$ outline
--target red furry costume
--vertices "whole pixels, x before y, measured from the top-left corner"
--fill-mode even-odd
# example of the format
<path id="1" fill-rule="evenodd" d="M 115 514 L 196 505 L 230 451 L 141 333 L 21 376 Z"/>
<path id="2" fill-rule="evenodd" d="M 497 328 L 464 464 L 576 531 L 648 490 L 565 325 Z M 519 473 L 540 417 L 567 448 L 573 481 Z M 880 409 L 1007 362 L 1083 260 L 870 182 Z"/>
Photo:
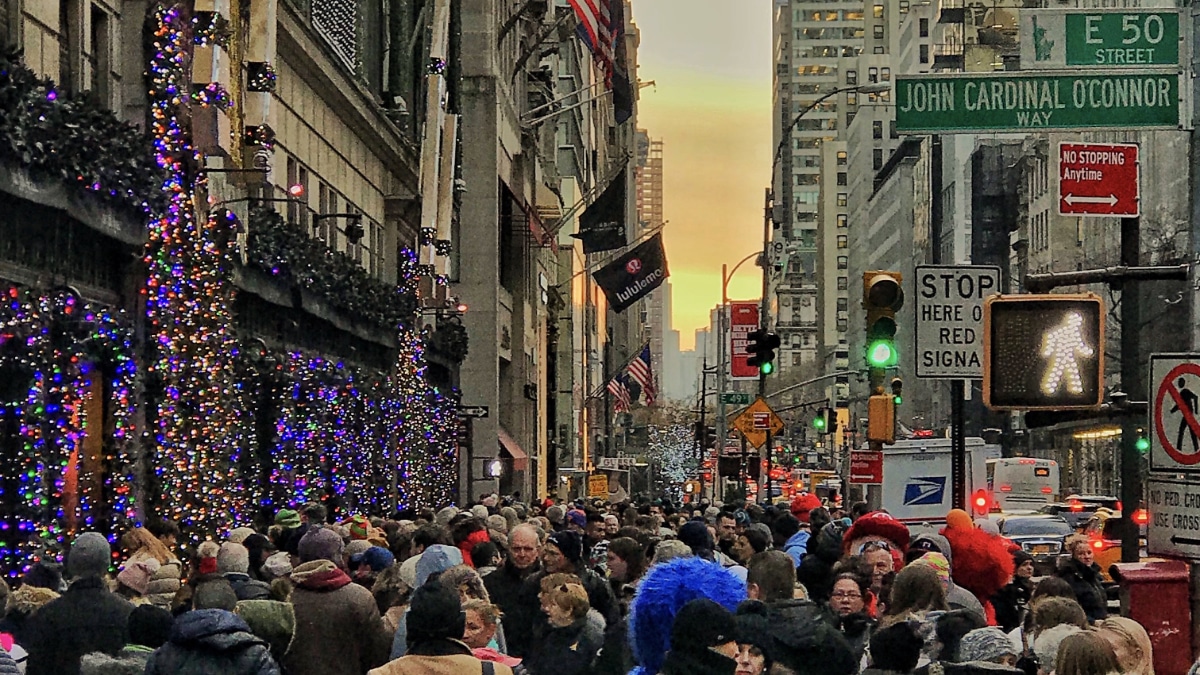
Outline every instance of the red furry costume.
<path id="1" fill-rule="evenodd" d="M 952 566 L 951 575 L 954 583 L 968 590 L 978 598 L 984 609 L 989 627 L 997 625 L 994 608 L 990 602 L 991 597 L 1008 584 L 1014 573 L 1014 564 L 1007 539 L 977 528 L 965 513 L 952 511 L 947 518 L 947 526 L 939 532 L 949 541 L 952 553 Z"/>
<path id="2" fill-rule="evenodd" d="M 843 551 L 849 555 L 859 555 L 862 546 L 871 541 L 883 540 L 888 542 L 894 564 L 894 569 L 898 571 L 904 566 L 904 553 L 910 541 L 910 536 L 907 526 L 889 514 L 881 511 L 875 511 L 860 517 L 847 531 L 843 539 Z"/>

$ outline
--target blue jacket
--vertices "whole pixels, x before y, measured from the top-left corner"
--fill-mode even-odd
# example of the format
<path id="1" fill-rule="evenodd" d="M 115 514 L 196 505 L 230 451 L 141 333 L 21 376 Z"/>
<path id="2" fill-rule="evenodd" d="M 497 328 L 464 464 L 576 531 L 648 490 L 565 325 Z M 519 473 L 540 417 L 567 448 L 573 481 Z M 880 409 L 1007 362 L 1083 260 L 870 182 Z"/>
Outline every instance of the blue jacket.
<path id="1" fill-rule="evenodd" d="M 807 545 L 811 535 L 808 530 L 802 529 L 788 539 L 784 546 L 784 550 L 793 560 L 796 566 L 800 566 L 801 560 L 807 552 Z"/>
<path id="2" fill-rule="evenodd" d="M 169 642 L 154 652 L 146 666 L 145 675 L 280 675 L 280 671 L 265 642 L 251 634 L 248 625 L 239 617 L 231 612 L 218 609 L 206 609 L 187 612 L 179 616 L 173 624 Z"/>

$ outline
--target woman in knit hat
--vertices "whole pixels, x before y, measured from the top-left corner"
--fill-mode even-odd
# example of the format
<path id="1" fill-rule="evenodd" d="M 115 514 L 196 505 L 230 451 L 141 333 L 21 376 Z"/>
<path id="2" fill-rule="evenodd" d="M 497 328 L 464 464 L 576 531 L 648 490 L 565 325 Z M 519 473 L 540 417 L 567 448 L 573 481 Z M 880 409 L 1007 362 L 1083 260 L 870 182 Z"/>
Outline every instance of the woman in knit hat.
<path id="1" fill-rule="evenodd" d="M 1014 571 L 1011 581 L 991 598 L 995 612 L 997 624 L 1007 633 L 1021 625 L 1034 589 L 1032 579 L 1034 568 L 1033 557 L 1022 549 L 1018 548 L 1012 552 Z"/>
<path id="2" fill-rule="evenodd" d="M 958 649 L 958 662 L 978 662 L 1014 666 L 1018 657 L 1017 650 L 1007 636 L 1001 629 L 994 627 L 985 627 L 970 631 L 961 640 Z"/>
<path id="3" fill-rule="evenodd" d="M 747 601 L 740 604 L 736 613 L 738 653 L 735 658 L 736 664 L 735 675 L 765 675 L 771 669 L 773 662 L 773 641 L 771 636 L 766 605 L 758 601 Z"/>

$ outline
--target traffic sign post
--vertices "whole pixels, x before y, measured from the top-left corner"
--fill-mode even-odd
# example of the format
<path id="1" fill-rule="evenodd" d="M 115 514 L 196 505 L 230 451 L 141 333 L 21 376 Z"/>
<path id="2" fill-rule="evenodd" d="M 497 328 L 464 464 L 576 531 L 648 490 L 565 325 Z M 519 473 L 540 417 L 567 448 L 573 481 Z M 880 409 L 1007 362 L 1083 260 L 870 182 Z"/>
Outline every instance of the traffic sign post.
<path id="1" fill-rule="evenodd" d="M 1000 291 L 1000 268 L 988 266 L 962 266 L 918 265 L 916 271 L 916 377 L 931 379 L 949 379 L 956 378 L 979 379 L 983 377 L 983 341 L 981 331 L 984 299 Z"/>
<path id="2" fill-rule="evenodd" d="M 1179 73 L 1175 72 L 1141 72 L 1112 70 L 1046 74 L 1014 72 L 987 74 L 943 74 L 899 75 L 895 77 L 896 127 L 899 132 L 909 134 L 954 133 L 1036 130 L 1180 129 Z"/>
<path id="3" fill-rule="evenodd" d="M 1020 15 L 1020 58 L 1022 70 L 1047 69 L 1065 69 L 1077 67 L 1127 68 L 1178 67 L 1180 60 L 1180 24 L 1178 11 L 1159 9 L 1146 10 L 1126 9 L 1022 9 Z"/>
<path id="4" fill-rule="evenodd" d="M 1099 216 L 1138 217 L 1140 213 L 1140 176 L 1137 144 L 1107 144 L 1059 142 L 1058 213 L 1064 216 Z"/>
<path id="5" fill-rule="evenodd" d="M 757 449 L 762 447 L 767 441 L 768 434 L 777 436 L 784 428 L 783 421 L 770 407 L 762 397 L 758 398 L 734 420 L 733 426 L 743 434 L 751 446 Z"/>
<path id="6" fill-rule="evenodd" d="M 1200 562 L 1200 484 L 1158 478 L 1152 476 L 1147 482 L 1149 497 L 1149 521 L 1147 527 L 1147 550 L 1148 554 L 1182 558 Z"/>
<path id="7" fill-rule="evenodd" d="M 1168 472 L 1172 475 L 1187 472 L 1200 472 L 1200 354 L 1156 354 L 1151 356 L 1150 375 L 1150 421 L 1152 428 L 1150 435 L 1149 462 L 1151 472 Z"/>

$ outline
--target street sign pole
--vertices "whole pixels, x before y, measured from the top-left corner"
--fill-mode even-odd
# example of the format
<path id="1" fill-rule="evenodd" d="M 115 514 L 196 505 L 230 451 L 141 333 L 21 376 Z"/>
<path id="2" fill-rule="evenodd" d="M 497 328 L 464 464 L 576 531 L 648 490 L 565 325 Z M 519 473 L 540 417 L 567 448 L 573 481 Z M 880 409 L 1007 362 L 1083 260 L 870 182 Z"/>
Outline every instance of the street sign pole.
<path id="1" fill-rule="evenodd" d="M 1136 416 L 1126 415 L 1122 421 L 1121 452 L 1121 499 L 1124 506 L 1122 529 L 1121 561 L 1127 563 L 1139 562 L 1139 528 L 1133 517 L 1143 498 L 1142 478 L 1140 468 L 1140 454 L 1137 448 L 1139 421 Z M 1122 285 L 1121 298 L 1121 379 L 1127 395 L 1138 378 L 1140 366 L 1137 355 L 1140 347 L 1136 293 L 1139 283 L 1127 281 Z M 1121 264 L 1130 267 L 1139 265 L 1139 218 L 1122 218 L 1121 223 Z"/>

